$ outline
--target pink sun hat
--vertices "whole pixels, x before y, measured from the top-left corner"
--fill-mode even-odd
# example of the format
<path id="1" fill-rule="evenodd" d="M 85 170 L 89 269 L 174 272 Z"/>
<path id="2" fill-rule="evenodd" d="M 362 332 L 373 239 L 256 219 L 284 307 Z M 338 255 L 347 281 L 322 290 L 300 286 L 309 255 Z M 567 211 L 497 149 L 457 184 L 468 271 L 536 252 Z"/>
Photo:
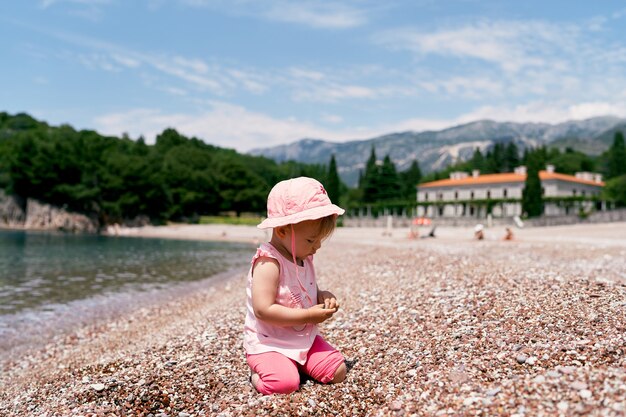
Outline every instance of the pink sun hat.
<path id="1" fill-rule="evenodd" d="M 267 218 L 256 227 L 260 229 L 272 228 L 297 223 L 308 220 L 316 220 L 331 215 L 339 215 L 344 214 L 345 210 L 333 204 L 328 196 L 326 191 L 321 183 L 313 178 L 305 177 L 299 177 L 279 182 L 273 187 L 268 196 L 267 207 Z"/>

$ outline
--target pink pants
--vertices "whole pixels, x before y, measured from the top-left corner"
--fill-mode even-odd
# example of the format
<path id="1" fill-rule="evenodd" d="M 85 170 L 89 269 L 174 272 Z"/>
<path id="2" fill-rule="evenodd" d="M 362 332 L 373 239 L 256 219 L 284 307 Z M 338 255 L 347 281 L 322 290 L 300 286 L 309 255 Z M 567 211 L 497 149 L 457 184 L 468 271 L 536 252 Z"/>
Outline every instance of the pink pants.
<path id="1" fill-rule="evenodd" d="M 257 373 L 260 379 L 257 385 L 257 390 L 264 395 L 279 393 L 285 394 L 294 392 L 299 388 L 301 371 L 319 382 L 327 383 L 333 379 L 336 371 L 344 361 L 342 354 L 325 341 L 321 336 L 316 336 L 314 342 L 307 355 L 307 360 L 303 366 L 293 360 L 277 352 L 269 352 L 258 354 L 247 355 L 247 361 L 253 372 Z"/>

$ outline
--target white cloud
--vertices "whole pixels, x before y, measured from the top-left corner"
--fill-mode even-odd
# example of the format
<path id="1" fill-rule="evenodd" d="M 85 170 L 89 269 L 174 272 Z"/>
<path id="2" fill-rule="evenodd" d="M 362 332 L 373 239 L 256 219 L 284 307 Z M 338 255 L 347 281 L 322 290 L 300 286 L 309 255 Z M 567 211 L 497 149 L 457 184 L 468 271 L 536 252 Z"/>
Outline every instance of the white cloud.
<path id="1" fill-rule="evenodd" d="M 355 85 L 343 85 L 332 83 L 332 84 L 316 86 L 310 86 L 305 89 L 294 91 L 293 98 L 297 101 L 328 102 L 335 102 L 347 99 L 373 99 L 380 95 L 380 92 L 373 88 Z"/>
<path id="2" fill-rule="evenodd" d="M 327 114 L 323 114 L 320 119 L 324 122 L 332 124 L 337 124 L 342 123 L 344 119 L 340 116 L 339 115 Z"/>
<path id="3" fill-rule="evenodd" d="M 307 80 L 319 81 L 325 78 L 325 74 L 319 71 L 315 71 L 307 69 L 301 68 L 294 68 L 296 67 L 288 69 L 288 74 L 290 75 L 295 79 L 302 79 Z"/>
<path id="4" fill-rule="evenodd" d="M 510 90 L 511 85 L 504 85 L 503 81 L 499 79 L 489 78 L 482 76 L 451 76 L 453 77 L 437 80 L 420 81 L 418 85 L 425 90 L 433 94 L 444 94 L 448 96 L 460 97 L 472 99 L 482 99 L 487 95 L 490 97 L 499 97 L 508 89 Z"/>
<path id="5" fill-rule="evenodd" d="M 86 67 L 92 69 L 98 69 L 103 70 L 109 72 L 118 72 L 122 71 L 122 67 L 119 65 L 119 61 L 116 59 L 112 59 L 112 57 L 107 54 L 95 53 L 89 54 L 81 54 L 76 56 L 79 62 Z"/>
<path id="6" fill-rule="evenodd" d="M 131 137 L 144 136 L 148 143 L 153 143 L 157 135 L 170 126 L 186 136 L 194 136 L 214 145 L 236 149 L 241 152 L 260 147 L 269 147 L 292 142 L 305 138 L 317 138 L 325 140 L 341 142 L 350 140 L 367 139 L 393 132 L 439 130 L 462 124 L 485 119 L 504 122 L 543 122 L 552 124 L 572 120 L 579 120 L 597 116 L 612 115 L 626 118 L 626 100 L 621 102 L 589 102 L 573 105 L 560 103 L 536 102 L 513 106 L 483 106 L 455 117 L 434 119 L 422 118 L 412 118 L 376 126 L 350 126 L 333 129 L 326 128 L 294 118 L 276 118 L 266 114 L 248 110 L 240 106 L 219 102 L 212 102 L 210 109 L 195 114 L 169 113 L 154 109 L 135 109 L 102 115 L 94 119 L 94 126 L 103 134 L 120 135 L 127 132 Z M 343 123 L 341 116 L 327 114 L 322 116 L 323 121 L 331 123 Z"/>
<path id="7" fill-rule="evenodd" d="M 137 68 L 141 65 L 140 61 L 131 57 L 127 56 L 117 53 L 111 53 L 111 58 L 118 63 L 126 67 L 131 68 Z"/>
<path id="8" fill-rule="evenodd" d="M 237 69 L 231 69 L 226 72 L 234 79 L 240 82 L 243 87 L 248 91 L 256 94 L 260 94 L 266 92 L 269 88 L 266 83 L 266 80 L 262 79 L 262 77 L 256 74 Z"/>
<path id="9" fill-rule="evenodd" d="M 509 106 L 483 106 L 462 115 L 456 119 L 456 123 L 466 123 L 477 120 L 488 119 L 496 121 L 527 122 L 543 122 L 553 124 L 573 120 L 580 120 L 600 116 L 612 115 L 620 117 L 626 117 L 626 100 L 614 102 L 606 102 L 596 101 L 573 104 L 554 102 L 537 101 L 524 104 Z"/>
<path id="10" fill-rule="evenodd" d="M 506 71 L 515 72 L 528 67 L 545 67 L 552 59 L 554 54 L 559 54 L 566 50 L 575 50 L 576 40 L 579 31 L 574 25 L 555 25 L 543 22 L 523 21 L 484 21 L 453 29 L 428 32 L 411 29 L 398 29 L 380 33 L 374 36 L 374 42 L 395 49 L 409 50 L 419 55 L 438 55 L 459 58 L 472 58 L 498 65 Z"/>
<path id="11" fill-rule="evenodd" d="M 133 137 L 144 136 L 148 143 L 152 143 L 157 135 L 166 128 L 173 127 L 183 134 L 200 138 L 209 143 L 244 151 L 257 147 L 266 147 L 295 141 L 306 137 L 333 140 L 353 138 L 352 132 L 334 131 L 321 128 L 310 123 L 291 118 L 287 119 L 277 119 L 262 113 L 252 112 L 242 107 L 224 103 L 215 102 L 210 110 L 198 114 L 168 113 L 153 109 L 136 109 L 99 116 L 94 121 L 98 130 L 105 134 L 120 135 L 125 132 Z"/>
<path id="12" fill-rule="evenodd" d="M 357 2 L 324 1 L 324 2 L 305 0 L 294 1 L 286 0 L 232 0 L 228 1 L 220 0 L 180 0 L 190 6 L 217 9 L 229 14 L 242 15 L 263 18 L 269 20 L 304 25 L 315 28 L 330 29 L 344 29 L 365 25 L 368 21 L 368 16 L 365 10 L 357 6 Z"/>
<path id="13" fill-rule="evenodd" d="M 479 120 L 491 120 L 501 122 L 516 122 L 520 123 L 539 122 L 554 124 L 574 120 L 582 120 L 594 117 L 611 115 L 619 117 L 626 118 L 626 97 L 620 101 L 612 102 L 602 102 L 598 101 L 573 104 L 540 101 L 517 105 L 482 106 L 468 112 L 463 113 L 455 117 L 434 119 L 422 118 L 412 118 L 385 125 L 370 130 L 371 134 L 362 137 L 370 138 L 377 135 L 395 132 L 412 131 L 418 132 L 430 130 L 436 131 Z"/>
<path id="14" fill-rule="evenodd" d="M 80 46 L 93 51 L 88 53 L 66 53 L 62 55 L 67 59 L 74 59 L 91 69 L 98 68 L 108 71 L 118 72 L 124 69 L 140 69 L 145 70 L 149 68 L 156 70 L 162 75 L 166 75 L 188 84 L 199 92 L 209 91 L 219 96 L 223 96 L 240 89 L 254 94 L 258 94 L 267 90 L 267 77 L 261 73 L 237 68 L 230 68 L 210 63 L 198 58 L 191 58 L 178 55 L 149 53 L 135 51 L 107 42 L 57 31 L 47 33 L 71 44 Z"/>
<path id="15" fill-rule="evenodd" d="M 272 1 L 266 3 L 268 7 L 263 14 L 268 18 L 272 20 L 308 25 L 315 28 L 326 28 L 339 29 L 350 28 L 364 25 L 367 21 L 367 17 L 364 11 L 355 8 L 341 3 L 301 1 L 296 2 L 282 1 Z"/>
<path id="16" fill-rule="evenodd" d="M 212 76 L 206 74 L 206 67 L 200 66 L 191 66 L 189 61 L 179 57 L 162 56 L 143 54 L 137 54 L 138 58 L 161 72 L 187 82 L 203 90 L 209 90 L 217 94 L 223 94 L 223 85 Z M 200 67 L 201 71 L 197 72 Z"/>

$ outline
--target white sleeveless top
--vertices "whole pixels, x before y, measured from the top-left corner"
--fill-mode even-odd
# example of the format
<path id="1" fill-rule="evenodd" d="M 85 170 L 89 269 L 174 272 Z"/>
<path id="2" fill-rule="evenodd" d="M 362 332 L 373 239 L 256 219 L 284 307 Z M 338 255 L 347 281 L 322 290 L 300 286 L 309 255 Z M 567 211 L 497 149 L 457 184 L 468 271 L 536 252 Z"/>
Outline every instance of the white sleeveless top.
<path id="1" fill-rule="evenodd" d="M 259 257 L 268 257 L 277 260 L 279 265 L 279 283 L 276 296 L 276 303 L 291 308 L 308 308 L 317 303 L 317 288 L 312 256 L 307 257 L 304 261 L 304 266 L 295 265 L 292 261 L 286 258 L 269 243 L 262 243 L 258 249 L 252 260 L 247 282 L 247 311 L 244 330 L 244 347 L 248 355 L 272 351 L 280 353 L 301 364 L 305 364 L 308 352 L 319 332 L 316 324 L 309 324 L 291 327 L 276 326 L 255 317 L 252 305 L 252 271 L 256 262 Z"/>

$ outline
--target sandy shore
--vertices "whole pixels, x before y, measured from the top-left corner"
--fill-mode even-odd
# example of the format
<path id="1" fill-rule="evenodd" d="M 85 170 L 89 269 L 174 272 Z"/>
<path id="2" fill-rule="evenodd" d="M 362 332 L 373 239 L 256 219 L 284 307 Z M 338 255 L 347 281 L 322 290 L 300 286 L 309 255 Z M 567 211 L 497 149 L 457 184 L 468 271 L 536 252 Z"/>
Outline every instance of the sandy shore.
<path id="1" fill-rule="evenodd" d="M 78 416 L 131 415 L 135 416 L 346 415 L 564 415 L 622 416 L 626 414 L 626 223 L 516 230 L 516 241 L 502 242 L 503 229 L 486 229 L 486 241 L 473 241 L 471 229 L 437 229 L 437 239 L 407 239 L 408 230 L 395 229 L 389 237 L 380 229 L 340 229 L 315 257 L 320 287 L 331 289 L 342 302 L 342 310 L 321 328 L 327 339 L 343 351 L 350 368 L 346 382 L 332 387 L 307 381 L 295 395 L 263 397 L 251 389 L 241 344 L 245 280 L 241 273 L 227 280 L 209 283 L 154 307 L 139 307 L 124 316 L 79 329 L 11 360 L 0 358 L 0 416 Z M 211 225 L 147 228 L 131 231 L 136 236 L 243 241 L 264 241 L 264 232 L 251 227 Z"/>

